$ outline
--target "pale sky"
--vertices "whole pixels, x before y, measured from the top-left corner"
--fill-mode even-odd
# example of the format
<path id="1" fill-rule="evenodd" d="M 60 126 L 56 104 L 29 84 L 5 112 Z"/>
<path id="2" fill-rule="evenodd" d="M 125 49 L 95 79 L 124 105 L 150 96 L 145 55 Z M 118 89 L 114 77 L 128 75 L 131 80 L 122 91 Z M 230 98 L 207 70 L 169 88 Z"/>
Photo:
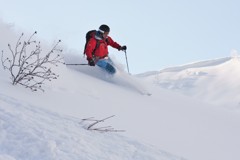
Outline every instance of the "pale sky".
<path id="1" fill-rule="evenodd" d="M 82 52 L 85 42 L 85 35 L 88 30 L 97 29 L 102 24 L 107 24 L 111 29 L 110 36 L 117 42 L 122 45 L 127 45 L 128 49 L 127 52 L 130 72 L 134 74 L 149 71 L 156 71 L 164 68 L 193 62 L 230 56 L 231 50 L 240 50 L 240 45 L 239 41 L 240 33 L 240 1 L 234 0 L 180 0 L 164 0 L 150 0 L 146 1 L 132 0 L 104 0 L 100 1 L 72 0 L 43 0 L 39 1 L 29 0 L 0 0 L 0 17 L 4 22 L 14 24 L 16 28 L 20 28 L 30 32 L 38 31 L 38 36 L 50 42 L 60 39 L 66 44 L 68 48 L 77 50 L 82 57 Z M 110 48 L 110 54 L 115 56 L 121 63 L 126 64 L 124 53 Z"/>

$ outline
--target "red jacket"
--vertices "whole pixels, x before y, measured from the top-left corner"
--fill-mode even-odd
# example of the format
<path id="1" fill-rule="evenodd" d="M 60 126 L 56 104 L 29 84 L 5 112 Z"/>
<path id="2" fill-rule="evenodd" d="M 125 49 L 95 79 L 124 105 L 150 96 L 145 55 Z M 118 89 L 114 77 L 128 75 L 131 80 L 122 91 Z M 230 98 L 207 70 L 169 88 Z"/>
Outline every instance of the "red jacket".
<path id="1" fill-rule="evenodd" d="M 91 38 L 88 43 L 86 47 L 85 54 L 86 52 L 87 58 L 88 59 L 92 59 L 93 57 L 93 55 L 92 54 L 97 44 L 97 41 L 99 41 L 99 45 L 96 49 L 94 55 L 96 57 L 100 58 L 100 59 L 105 57 L 108 56 L 108 45 L 112 46 L 113 48 L 120 49 L 121 47 L 118 43 L 114 42 L 111 37 L 108 36 L 107 40 L 96 40 L 95 38 Z"/>

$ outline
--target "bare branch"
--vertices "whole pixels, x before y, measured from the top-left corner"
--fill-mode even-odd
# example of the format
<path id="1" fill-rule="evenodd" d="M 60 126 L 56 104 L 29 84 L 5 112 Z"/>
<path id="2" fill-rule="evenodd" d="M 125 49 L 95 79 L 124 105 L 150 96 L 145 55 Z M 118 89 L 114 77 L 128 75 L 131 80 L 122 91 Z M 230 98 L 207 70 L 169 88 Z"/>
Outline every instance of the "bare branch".
<path id="1" fill-rule="evenodd" d="M 94 119 L 94 117 L 86 118 L 87 119 L 82 119 L 82 121 L 93 121 L 93 123 L 92 123 L 87 126 L 87 130 L 92 130 L 102 132 L 125 132 L 125 130 L 117 130 L 110 126 L 98 127 L 95 126 L 101 122 L 105 122 L 104 121 L 111 118 L 115 116 L 116 115 L 111 115 L 113 116 L 110 116 L 106 118 L 99 120 Z"/>
<path id="2" fill-rule="evenodd" d="M 58 53 L 63 51 L 59 49 L 58 46 L 61 41 L 59 40 L 47 54 L 42 54 L 42 50 L 39 41 L 38 43 L 32 38 L 37 34 L 36 30 L 29 38 L 26 42 L 22 40 L 24 35 L 23 32 L 20 36 L 15 46 L 15 50 L 14 51 L 9 43 L 8 47 L 11 53 L 11 58 L 4 58 L 2 50 L 2 55 L 1 60 L 3 68 L 9 71 L 11 75 L 12 83 L 14 85 L 19 84 L 34 91 L 40 90 L 45 91 L 42 89 L 42 85 L 45 80 L 51 81 L 52 79 L 56 79 L 60 76 L 54 73 L 53 73 L 50 66 L 52 65 L 57 66 L 58 63 L 62 63 L 63 58 Z M 34 49 L 27 54 L 27 48 L 34 48 Z"/>

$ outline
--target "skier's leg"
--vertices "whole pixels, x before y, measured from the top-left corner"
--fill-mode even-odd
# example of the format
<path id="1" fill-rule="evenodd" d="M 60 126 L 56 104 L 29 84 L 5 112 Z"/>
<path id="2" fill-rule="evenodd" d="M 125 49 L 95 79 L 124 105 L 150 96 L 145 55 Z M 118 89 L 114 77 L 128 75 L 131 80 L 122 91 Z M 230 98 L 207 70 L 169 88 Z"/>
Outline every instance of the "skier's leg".
<path id="1" fill-rule="evenodd" d="M 116 69 L 113 67 L 114 66 L 107 61 L 109 60 L 103 59 L 99 59 L 101 60 L 97 60 L 99 61 L 95 64 L 106 71 L 111 74 L 115 74 L 116 73 Z"/>

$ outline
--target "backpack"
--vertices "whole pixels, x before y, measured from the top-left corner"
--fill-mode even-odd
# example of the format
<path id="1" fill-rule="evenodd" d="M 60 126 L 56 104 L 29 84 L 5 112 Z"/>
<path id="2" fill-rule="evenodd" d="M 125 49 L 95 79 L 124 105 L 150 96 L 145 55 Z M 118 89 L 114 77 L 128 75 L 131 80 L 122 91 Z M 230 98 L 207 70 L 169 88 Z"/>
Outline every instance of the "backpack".
<path id="1" fill-rule="evenodd" d="M 95 30 L 91 30 L 87 32 L 86 35 L 86 41 L 84 49 L 84 53 L 83 53 L 85 57 L 86 53 L 86 48 L 89 41 L 92 37 L 94 38 L 97 31 Z M 94 55 L 94 54 L 96 50 L 99 46 L 100 42 L 99 44 L 99 40 L 96 39 L 97 43 L 93 51 L 92 55 Z"/>

